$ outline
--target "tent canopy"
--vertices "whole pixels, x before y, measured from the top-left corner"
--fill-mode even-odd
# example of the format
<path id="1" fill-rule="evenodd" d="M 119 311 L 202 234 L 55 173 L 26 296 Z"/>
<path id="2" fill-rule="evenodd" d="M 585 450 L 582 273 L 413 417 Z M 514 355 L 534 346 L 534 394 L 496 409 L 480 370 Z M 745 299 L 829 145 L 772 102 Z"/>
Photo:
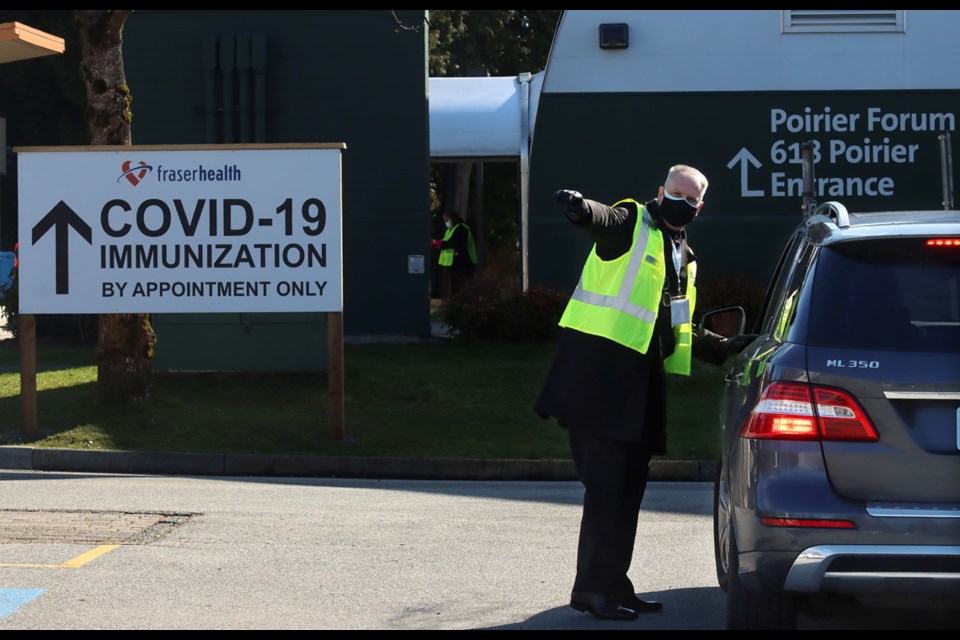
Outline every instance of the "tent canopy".
<path id="1" fill-rule="evenodd" d="M 520 76 L 429 78 L 430 155 L 435 159 L 484 158 L 514 158 L 520 157 L 526 131 L 532 131 L 532 121 L 542 77 L 524 74 Z"/>

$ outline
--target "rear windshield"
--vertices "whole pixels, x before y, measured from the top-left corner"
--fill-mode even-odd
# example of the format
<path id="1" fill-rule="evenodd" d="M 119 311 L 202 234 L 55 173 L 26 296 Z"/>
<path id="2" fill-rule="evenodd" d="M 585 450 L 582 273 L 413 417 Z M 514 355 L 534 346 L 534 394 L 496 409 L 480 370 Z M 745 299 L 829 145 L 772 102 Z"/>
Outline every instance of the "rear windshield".
<path id="1" fill-rule="evenodd" d="M 960 247 L 927 246 L 926 239 L 910 238 L 854 241 L 825 247 L 819 256 L 813 286 L 808 328 L 808 342 L 816 346 L 866 348 L 899 350 L 960 352 Z"/>

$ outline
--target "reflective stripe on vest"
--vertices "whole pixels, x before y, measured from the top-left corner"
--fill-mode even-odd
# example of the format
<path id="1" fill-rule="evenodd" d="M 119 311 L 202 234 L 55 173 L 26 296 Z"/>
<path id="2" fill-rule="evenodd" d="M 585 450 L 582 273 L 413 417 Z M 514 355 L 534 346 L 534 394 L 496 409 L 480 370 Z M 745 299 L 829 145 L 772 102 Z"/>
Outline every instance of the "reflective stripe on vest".
<path id="1" fill-rule="evenodd" d="M 439 265 L 447 267 L 452 266 L 454 260 L 455 250 L 452 248 L 445 248 L 440 251 L 438 262 Z M 451 227 L 445 231 L 443 239 L 444 242 L 449 241 L 453 234 L 456 227 Z"/>
<path id="2" fill-rule="evenodd" d="M 686 286 L 684 294 L 685 302 L 682 313 L 672 319 L 675 341 L 675 348 L 673 353 L 663 361 L 665 372 L 683 375 L 690 375 L 692 359 L 692 315 L 696 300 L 696 289 L 695 285 L 696 271 L 696 262 L 686 264 Z"/>

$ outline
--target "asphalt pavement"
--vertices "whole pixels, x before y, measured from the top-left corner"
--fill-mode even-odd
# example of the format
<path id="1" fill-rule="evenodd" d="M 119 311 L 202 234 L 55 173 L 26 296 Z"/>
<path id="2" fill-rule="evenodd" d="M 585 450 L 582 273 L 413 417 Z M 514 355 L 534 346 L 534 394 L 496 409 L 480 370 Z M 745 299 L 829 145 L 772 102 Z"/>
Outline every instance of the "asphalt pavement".
<path id="1" fill-rule="evenodd" d="M 725 625 L 725 596 L 716 581 L 712 539 L 712 484 L 692 482 L 651 482 L 641 512 L 630 575 L 641 596 L 661 600 L 666 608 L 629 622 L 599 620 L 568 606 L 575 565 L 583 488 L 576 482 L 500 482 L 107 474 L 0 470 L 0 630 L 563 630 L 653 632 L 672 630 L 722 630 Z M 800 629 L 956 629 L 957 618 L 892 601 L 881 608 L 814 611 L 800 619 Z"/>
<path id="2" fill-rule="evenodd" d="M 702 483 L 650 483 L 646 497 L 631 574 L 641 594 L 664 601 L 665 610 L 630 622 L 601 621 L 568 606 L 575 564 L 582 487 L 575 482 L 500 482 L 224 477 L 0 471 L 0 630 L 232 630 L 236 629 L 319 630 L 614 630 L 723 629 L 723 597 L 713 572 L 709 486 Z"/>

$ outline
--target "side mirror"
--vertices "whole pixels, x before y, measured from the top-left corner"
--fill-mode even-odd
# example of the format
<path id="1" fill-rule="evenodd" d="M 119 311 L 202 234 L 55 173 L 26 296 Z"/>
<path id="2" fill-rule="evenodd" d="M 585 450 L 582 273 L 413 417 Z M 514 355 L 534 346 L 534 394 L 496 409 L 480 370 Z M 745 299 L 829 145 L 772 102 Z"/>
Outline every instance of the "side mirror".
<path id="1" fill-rule="evenodd" d="M 745 310 L 741 307 L 729 307 L 711 311 L 703 315 L 701 322 L 701 326 L 707 330 L 727 338 L 743 333 L 745 328 L 746 318 Z"/>

